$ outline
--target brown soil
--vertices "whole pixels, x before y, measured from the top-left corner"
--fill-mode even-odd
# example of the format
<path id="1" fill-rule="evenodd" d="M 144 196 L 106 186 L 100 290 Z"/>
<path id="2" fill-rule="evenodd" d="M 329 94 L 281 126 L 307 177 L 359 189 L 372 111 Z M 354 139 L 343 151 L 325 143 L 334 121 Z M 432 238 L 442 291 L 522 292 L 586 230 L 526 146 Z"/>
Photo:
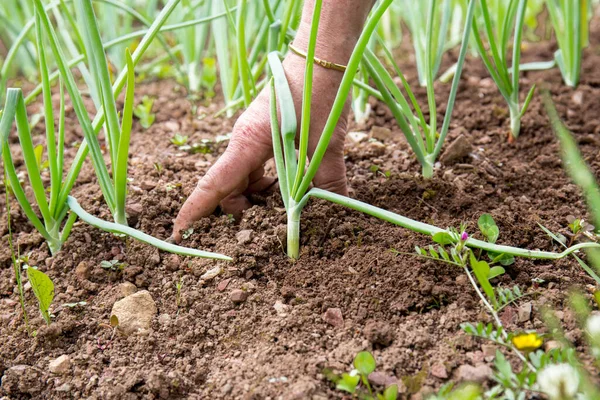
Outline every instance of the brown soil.
<path id="1" fill-rule="evenodd" d="M 35 338 L 27 337 L 17 298 L 8 248 L 5 210 L 0 219 L 0 264 L 0 375 L 6 375 L 0 393 L 15 398 L 253 398 L 312 399 L 343 398 L 322 375 L 324 368 L 348 372 L 353 356 L 362 349 L 373 350 L 380 372 L 400 379 L 404 398 L 416 391 L 419 398 L 453 377 L 461 364 L 491 364 L 482 352 L 482 342 L 465 336 L 458 325 L 489 319 L 460 270 L 390 251 L 412 252 L 415 245 L 429 245 L 429 238 L 322 201 L 311 201 L 303 213 L 300 259 L 293 264 L 284 254 L 281 235 L 285 219 L 279 194 L 266 194 L 252 198 L 255 204 L 238 224 L 221 214 L 199 221 L 184 245 L 221 252 L 236 258 L 231 264 L 169 255 L 127 239 L 121 239 L 78 222 L 60 254 L 51 258 L 43 239 L 33 231 L 13 199 L 11 213 L 21 253 L 30 253 L 31 263 L 48 273 L 55 283 L 54 322 L 47 328 L 39 316 L 31 289 L 25 294 Z M 513 145 L 507 143 L 508 115 L 503 100 L 477 59 L 468 61 L 465 71 L 447 144 L 463 133 L 474 145 L 471 154 L 453 165 L 439 165 L 431 182 L 419 179 L 419 167 L 387 108 L 373 101 L 374 114 L 365 126 L 352 126 L 353 131 L 387 126 L 393 131 L 383 150 L 366 142 L 346 144 L 348 175 L 354 197 L 414 219 L 445 227 L 466 222 L 474 233 L 477 219 L 484 211 L 493 215 L 501 230 L 500 243 L 533 249 L 558 250 L 536 223 L 565 233 L 567 215 L 586 216 L 586 208 L 580 192 L 563 171 L 556 142 L 537 94 L 524 118 L 521 136 Z M 198 179 L 225 148 L 227 142 L 210 144 L 211 153 L 190 155 L 173 146 L 168 139 L 175 133 L 189 135 L 191 143 L 231 132 L 233 120 L 210 117 L 220 105 L 192 104 L 176 84 L 164 81 L 141 85 L 138 92 L 155 96 L 156 123 L 145 132 L 136 122 L 131 154 L 129 209 L 139 210 L 130 220 L 133 226 L 165 240 L 170 234 L 174 217 Z M 586 53 L 581 84 L 575 91 L 562 85 L 559 70 L 522 74 L 522 97 L 534 82 L 549 88 L 563 118 L 576 137 L 586 159 L 596 173 L 600 171 L 599 140 L 600 80 L 598 34 Z M 584 288 L 595 283 L 571 258 L 554 263 L 518 259 L 495 284 L 506 286 L 518 285 L 531 294 L 534 307 L 530 321 L 517 322 L 517 306 L 507 308 L 502 317 L 511 329 L 543 329 L 538 308 L 545 303 L 562 310 L 566 290 L 573 285 Z M 108 325 L 111 307 L 120 296 L 120 284 L 127 281 L 151 292 L 159 312 L 146 335 L 116 336 Z M 86 163 L 73 193 L 86 210 L 108 220 L 110 216 L 103 203 L 90 163 Z M 53 375 L 48 368 L 48 362 L 66 353 L 73 364 L 65 375 Z M 551 47 L 536 44 L 525 51 L 526 60 L 551 59 Z M 344 327 L 332 327 L 321 318 L 328 308 L 342 309 Z M 74 114 L 70 109 L 67 144 L 82 140 Z M 584 345 L 570 313 L 564 312 L 565 327 L 577 345 Z M 118 259 L 127 265 L 121 273 L 101 269 L 100 261 Z M 248 300 L 237 306 L 228 297 L 235 288 L 251 292 Z M 224 272 L 213 280 L 202 282 L 199 276 L 219 264 Z M 449 85 L 436 84 L 441 109 L 445 108 Z M 252 242 L 239 245 L 235 235 L 242 230 L 252 230 Z M 412 83 L 417 78 L 410 60 L 401 60 Z M 43 142 L 43 124 L 37 125 L 35 142 Z M 86 300 L 87 305 L 70 309 L 62 304 Z M 9 367 L 26 365 L 20 375 L 10 374 Z M 449 379 L 436 378 L 431 371 L 445 370 Z M 178 308 L 176 283 L 183 280 Z M 419 88 L 417 95 L 424 105 L 425 91 Z M 19 159 L 16 139 L 12 139 L 15 158 Z M 29 107 L 30 114 L 39 111 L 39 103 Z M 278 312 L 274 307 L 277 301 L 285 306 Z M 6 210 L 3 190 L 0 205 Z M 535 277 L 545 282 L 535 287 Z"/>

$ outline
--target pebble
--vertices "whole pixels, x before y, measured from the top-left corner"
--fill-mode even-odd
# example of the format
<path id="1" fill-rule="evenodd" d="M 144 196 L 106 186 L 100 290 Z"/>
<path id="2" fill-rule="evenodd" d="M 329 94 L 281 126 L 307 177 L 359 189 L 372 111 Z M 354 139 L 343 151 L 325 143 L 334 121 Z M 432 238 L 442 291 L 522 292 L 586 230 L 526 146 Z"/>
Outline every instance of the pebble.
<path id="1" fill-rule="evenodd" d="M 447 379 L 448 377 L 448 373 L 446 367 L 441 363 L 435 363 L 431 368 L 431 374 L 435 377 L 442 379 Z"/>
<path id="2" fill-rule="evenodd" d="M 118 320 L 118 328 L 126 334 L 130 334 L 147 330 L 150 328 L 152 320 L 158 311 L 155 303 L 152 297 L 148 291 L 144 290 L 128 296 L 114 303 L 111 313 L 111 320 L 114 315 Z"/>
<path id="3" fill-rule="evenodd" d="M 209 280 L 211 280 L 218 276 L 222 271 L 222 270 L 221 266 L 217 266 L 213 268 L 204 273 L 200 278 L 200 283 L 205 282 Z"/>
<path id="4" fill-rule="evenodd" d="M 470 365 L 461 365 L 456 371 L 456 379 L 460 381 L 465 381 L 469 382 L 482 383 L 492 377 L 493 373 L 492 369 L 488 365 L 482 364 L 475 367 Z"/>
<path id="5" fill-rule="evenodd" d="M 394 333 L 392 327 L 387 323 L 380 321 L 369 321 L 366 325 L 363 332 L 366 338 L 373 344 L 377 344 L 386 347 L 392 343 L 394 339 Z"/>
<path id="6" fill-rule="evenodd" d="M 455 163 L 468 155 L 472 151 L 472 147 L 470 141 L 463 135 L 459 135 L 447 148 L 444 152 L 440 158 L 441 162 L 446 165 L 450 165 Z"/>
<path id="7" fill-rule="evenodd" d="M 273 306 L 279 316 L 285 316 L 290 307 L 290 306 L 285 304 L 279 300 L 277 300 Z"/>
<path id="8" fill-rule="evenodd" d="M 234 289 L 230 294 L 230 300 L 235 304 L 239 304 L 245 302 L 249 296 L 249 293 L 245 291 L 238 289 Z"/>
<path id="9" fill-rule="evenodd" d="M 171 321 L 171 317 L 169 314 L 163 313 L 164 314 L 160 314 L 158 318 L 158 323 L 161 325 L 168 325 Z"/>
<path id="10" fill-rule="evenodd" d="M 71 361 L 69 355 L 61 355 L 61 356 L 49 362 L 49 371 L 54 374 L 64 374 L 69 371 L 71 365 Z"/>
<path id="11" fill-rule="evenodd" d="M 532 302 L 528 302 L 523 304 L 518 308 L 517 316 L 518 314 L 518 321 L 522 323 L 530 320 L 532 311 Z"/>
<path id="12" fill-rule="evenodd" d="M 221 292 L 225 290 L 230 282 L 231 280 L 231 278 L 229 278 L 220 281 L 217 286 L 217 290 Z"/>
<path id="13" fill-rule="evenodd" d="M 388 128 L 377 126 L 373 126 L 370 134 L 371 138 L 373 138 L 383 142 L 392 138 L 392 133 L 390 129 Z"/>
<path id="14" fill-rule="evenodd" d="M 344 323 L 344 321 L 341 309 L 337 308 L 330 308 L 326 310 L 327 311 L 323 314 L 322 318 L 325 322 L 337 328 L 343 327 Z"/>
<path id="15" fill-rule="evenodd" d="M 254 230 L 242 230 L 236 234 L 236 238 L 239 245 L 243 245 L 251 242 L 253 238 L 254 234 Z"/>

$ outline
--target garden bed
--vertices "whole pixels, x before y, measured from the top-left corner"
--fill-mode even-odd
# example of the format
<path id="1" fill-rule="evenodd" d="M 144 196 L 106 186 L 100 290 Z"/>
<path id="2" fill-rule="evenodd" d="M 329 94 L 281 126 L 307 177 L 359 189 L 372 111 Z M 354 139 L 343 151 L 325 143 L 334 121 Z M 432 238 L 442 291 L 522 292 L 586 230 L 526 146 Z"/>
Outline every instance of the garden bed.
<path id="1" fill-rule="evenodd" d="M 302 215 L 301 258 L 293 263 L 284 253 L 286 215 L 278 193 L 253 196 L 254 207 L 246 211 L 239 224 L 224 214 L 197 221 L 183 245 L 232 255 L 233 263 L 178 257 L 98 230 L 78 221 L 62 251 L 52 258 L 41 236 L 29 225 L 14 199 L 10 204 L 14 233 L 22 254 L 31 252 L 29 264 L 39 266 L 55 282 L 54 322 L 47 328 L 39 315 L 30 289 L 26 295 L 34 338 L 27 335 L 19 307 L 7 243 L 6 214 L 0 216 L 0 263 L 0 375 L 5 374 L 0 392 L 14 398 L 42 395 L 48 398 L 307 398 L 320 399 L 342 397 L 323 376 L 324 368 L 347 372 L 356 352 L 371 349 L 378 362 L 379 379 L 399 379 L 402 393 L 429 393 L 449 379 L 465 378 L 465 365 L 491 365 L 490 345 L 467 336 L 458 328 L 461 323 L 489 320 L 461 269 L 395 252 L 413 252 L 414 245 L 429 245 L 429 238 L 323 201 L 311 200 Z M 478 59 L 467 60 L 446 147 L 462 134 L 473 144 L 469 155 L 437 168 L 431 181 L 422 181 L 419 166 L 387 108 L 372 101 L 373 116 L 364 127 L 351 124 L 351 131 L 373 133 L 376 142 L 350 134 L 346 146 L 348 177 L 353 197 L 411 218 L 446 228 L 465 222 L 474 233 L 478 216 L 490 212 L 500 228 L 499 243 L 532 249 L 559 250 L 536 224 L 566 233 L 567 216 L 585 217 L 587 213 L 581 194 L 562 169 L 557 143 L 537 94 L 523 120 L 521 136 L 512 144 L 507 144 L 508 116 L 505 103 Z M 227 145 L 216 137 L 231 132 L 233 120 L 211 117 L 220 107 L 218 100 L 209 106 L 189 102 L 179 86 L 169 81 L 141 84 L 137 93 L 155 97 L 156 123 L 146 131 L 136 122 L 132 138 L 128 206 L 131 225 L 159 238 L 168 239 L 176 213 L 199 179 Z M 575 136 L 585 157 L 595 173 L 600 172 L 600 58 L 597 32 L 585 54 L 581 83 L 576 90 L 563 85 L 559 70 L 522 73 L 523 98 L 533 82 L 548 87 L 562 117 Z M 585 288 L 595 282 L 571 259 L 552 262 L 518 259 L 495 284 L 519 287 L 532 294 L 516 305 L 505 308 L 500 316 L 508 329 L 543 329 L 539 311 L 543 304 L 562 310 L 570 286 Z M 122 297 L 125 281 L 150 292 L 159 310 L 148 332 L 127 337 L 113 331 L 108 322 L 113 303 Z M 110 221 L 89 161 L 81 172 L 73 194 L 87 211 Z M 169 142 L 175 134 L 187 135 L 192 144 L 207 138 L 209 153 L 189 154 Z M 545 44 L 534 44 L 524 51 L 525 61 L 550 59 L 554 50 Z M 567 334 L 578 345 L 584 345 L 572 315 L 566 310 L 562 315 Z M 63 375 L 49 372 L 48 362 L 66 354 L 71 366 Z M 82 136 L 71 108 L 66 143 L 81 142 Z M 323 316 L 330 307 L 340 309 L 344 324 L 325 322 Z M 435 84 L 440 109 L 444 109 L 450 85 Z M 417 82 L 412 60 L 400 60 L 411 83 Z M 230 295 L 239 288 L 250 296 L 237 305 Z M 215 278 L 203 281 L 202 275 L 219 265 L 223 272 Z M 123 262 L 123 270 L 102 268 L 101 261 Z M 42 122 L 37 127 L 36 144 L 44 139 Z M 416 93 L 422 105 L 427 102 L 424 89 Z M 40 102 L 29 107 L 30 115 L 40 110 Z M 13 137 L 15 160 L 19 159 L 19 147 Z M 69 161 L 77 151 L 74 146 L 66 153 Z M 522 304 L 533 303 L 531 316 Z M 63 305 L 82 301 L 87 304 L 71 307 Z M 0 204 L 6 209 L 3 189 Z"/>

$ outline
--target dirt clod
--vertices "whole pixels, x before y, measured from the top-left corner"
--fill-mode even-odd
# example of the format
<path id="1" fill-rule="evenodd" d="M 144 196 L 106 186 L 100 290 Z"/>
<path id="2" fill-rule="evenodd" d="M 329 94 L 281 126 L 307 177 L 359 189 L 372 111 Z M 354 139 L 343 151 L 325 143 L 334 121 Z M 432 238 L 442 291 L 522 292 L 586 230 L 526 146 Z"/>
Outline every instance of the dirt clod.
<path id="1" fill-rule="evenodd" d="M 471 143 L 467 137 L 463 135 L 460 135 L 449 145 L 440 158 L 441 162 L 446 165 L 450 165 L 453 164 L 469 155 L 472 150 L 472 146 Z"/>
<path id="2" fill-rule="evenodd" d="M 368 321 L 364 329 L 364 335 L 372 344 L 376 345 L 380 345 L 386 347 L 390 345 L 394 339 L 394 335 L 392 327 L 388 323 L 381 321 Z"/>

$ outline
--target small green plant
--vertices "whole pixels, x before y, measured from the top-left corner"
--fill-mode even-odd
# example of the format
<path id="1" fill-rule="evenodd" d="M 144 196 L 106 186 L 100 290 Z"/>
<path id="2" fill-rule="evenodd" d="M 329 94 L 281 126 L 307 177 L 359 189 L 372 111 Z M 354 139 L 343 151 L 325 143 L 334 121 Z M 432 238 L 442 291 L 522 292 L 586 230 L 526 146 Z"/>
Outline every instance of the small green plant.
<path id="1" fill-rule="evenodd" d="M 188 136 L 183 135 L 179 134 L 175 134 L 170 140 L 172 144 L 173 144 L 178 147 L 181 147 L 187 144 L 188 140 Z"/>
<path id="2" fill-rule="evenodd" d="M 145 130 L 151 127 L 155 120 L 156 114 L 152 113 L 152 109 L 154 104 L 154 99 L 147 96 L 143 96 L 142 102 L 133 108 L 133 113 L 139 120 L 141 125 Z"/>
<path id="3" fill-rule="evenodd" d="M 398 393 L 398 388 L 397 384 L 393 384 L 385 388 L 382 394 L 374 391 L 369 381 L 369 375 L 375 371 L 376 367 L 376 362 L 372 354 L 366 351 L 361 351 L 355 357 L 353 363 L 354 369 L 348 373 L 344 373 L 337 375 L 328 370 L 324 371 L 324 375 L 336 385 L 336 389 L 349 393 L 363 400 L 396 400 Z"/>
<path id="4" fill-rule="evenodd" d="M 175 287 L 176 285 L 176 306 L 178 311 L 177 311 L 179 314 L 179 310 L 181 303 L 181 295 L 182 289 L 184 285 L 184 280 L 183 276 L 176 282 Z"/>
<path id="5" fill-rule="evenodd" d="M 101 260 L 100 266 L 105 269 L 108 270 L 115 272 L 121 271 L 125 268 L 126 264 L 118 260 L 114 259 L 113 260 L 107 261 L 106 260 L 102 261 Z"/>
<path id="6" fill-rule="evenodd" d="M 40 312 L 47 325 L 50 325 L 51 321 L 51 316 L 49 309 L 54 298 L 54 285 L 51 279 L 46 274 L 31 266 L 27 266 L 26 270 L 29 283 L 38 302 Z"/>

